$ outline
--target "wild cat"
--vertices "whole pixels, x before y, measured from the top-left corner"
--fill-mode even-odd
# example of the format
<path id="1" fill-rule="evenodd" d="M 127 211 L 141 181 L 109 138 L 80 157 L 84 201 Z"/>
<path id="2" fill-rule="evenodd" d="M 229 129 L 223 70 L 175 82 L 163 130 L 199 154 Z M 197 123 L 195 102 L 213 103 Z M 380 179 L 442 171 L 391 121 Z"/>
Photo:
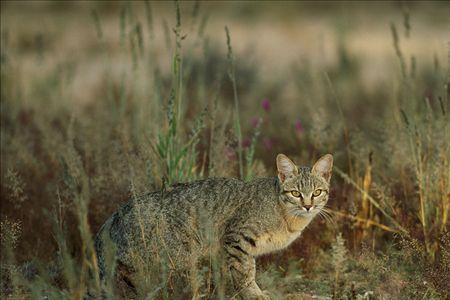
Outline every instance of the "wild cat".
<path id="1" fill-rule="evenodd" d="M 205 257 L 213 255 L 220 256 L 230 277 L 236 293 L 243 299 L 270 299 L 269 295 L 261 290 L 255 280 L 255 257 L 285 248 L 295 240 L 312 220 L 324 207 L 328 200 L 333 159 L 332 155 L 327 154 L 320 158 L 312 167 L 298 167 L 285 155 L 279 154 L 276 159 L 278 177 L 261 178 L 246 182 L 237 179 L 213 178 L 173 186 L 164 191 L 152 192 L 133 199 L 122 207 L 108 219 L 98 233 L 95 243 L 102 277 L 106 269 L 105 261 L 106 245 L 113 245 L 116 250 L 115 256 L 119 265 L 125 266 L 130 270 L 144 267 L 156 260 L 155 250 L 163 250 L 167 258 L 169 268 L 179 272 L 189 272 L 193 265 Z M 132 275 L 128 280 L 132 281 Z"/>

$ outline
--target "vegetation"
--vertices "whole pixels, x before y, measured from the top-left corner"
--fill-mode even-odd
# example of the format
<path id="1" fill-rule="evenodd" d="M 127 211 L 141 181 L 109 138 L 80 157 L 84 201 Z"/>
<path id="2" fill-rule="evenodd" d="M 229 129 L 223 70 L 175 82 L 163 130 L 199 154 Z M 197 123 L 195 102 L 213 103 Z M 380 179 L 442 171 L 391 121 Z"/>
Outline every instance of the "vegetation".
<path id="1" fill-rule="evenodd" d="M 160 4 L 151 2 L 32 4 L 1 2 L 1 298 L 9 299 L 82 299 L 88 289 L 105 290 L 109 299 L 124 296 L 110 283 L 99 282 L 93 236 L 108 216 L 129 199 L 146 191 L 162 189 L 173 183 L 214 176 L 237 177 L 247 180 L 253 177 L 275 175 L 275 154 L 281 152 L 294 156 L 298 164 L 309 164 L 321 154 L 334 153 L 335 165 L 327 219 L 316 219 L 299 240 L 285 251 L 260 258 L 259 281 L 275 298 L 310 299 L 314 296 L 335 299 L 450 299 L 450 85 L 449 61 L 438 52 L 416 57 L 408 46 L 415 37 L 414 17 L 433 12 L 433 20 L 419 23 L 418 30 L 439 31 L 446 19 L 442 15 L 448 3 L 360 6 L 346 4 L 328 5 L 353 11 L 355 16 L 367 15 L 372 8 L 377 18 L 386 12 L 393 18 L 382 26 L 394 64 L 382 64 L 383 80 L 367 79 L 366 60 L 352 53 L 349 40 L 351 19 L 334 17 L 322 12 L 323 4 L 290 4 L 294 15 L 300 9 L 317 17 L 317 24 L 325 17 L 337 30 L 333 33 L 335 60 L 330 63 L 313 63 L 326 57 L 307 57 L 290 62 L 278 73 L 262 74 L 263 65 L 281 64 L 281 53 L 271 62 L 237 49 L 233 26 L 216 27 L 219 10 L 213 4 L 191 3 Z M 173 281 L 164 268 L 141 280 L 151 284 L 137 294 L 144 299 L 222 298 L 221 275 L 202 270 L 185 285 Z M 267 3 L 261 5 L 232 3 L 221 13 L 225 16 L 235 14 L 252 22 L 258 13 L 270 19 Z M 274 8 L 273 15 L 281 14 L 281 8 Z M 261 40 L 265 32 L 255 32 Z"/>

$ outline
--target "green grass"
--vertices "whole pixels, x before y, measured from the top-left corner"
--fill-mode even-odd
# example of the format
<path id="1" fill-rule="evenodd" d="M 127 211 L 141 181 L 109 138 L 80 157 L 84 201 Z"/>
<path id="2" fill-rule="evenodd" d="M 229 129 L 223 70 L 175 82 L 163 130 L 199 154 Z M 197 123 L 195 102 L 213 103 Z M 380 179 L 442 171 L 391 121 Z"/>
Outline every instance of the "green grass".
<path id="1" fill-rule="evenodd" d="M 439 22 L 440 3 L 398 8 L 390 5 L 375 7 L 379 17 L 385 12 L 396 17 L 382 24 L 393 64 L 384 67 L 388 80 L 367 81 L 364 67 L 368 62 L 353 53 L 350 42 L 351 26 L 337 25 L 334 63 L 314 64 L 315 56 L 291 62 L 282 74 L 261 74 L 264 65 L 275 64 L 252 55 L 257 50 L 238 51 L 241 41 L 234 32 L 237 23 L 229 14 L 248 14 L 250 22 L 259 14 L 268 18 L 279 13 L 278 8 L 271 12 L 266 5 L 231 5 L 221 12 L 233 24 L 222 24 L 214 31 L 218 12 L 213 6 L 184 3 L 171 5 L 130 3 L 88 5 L 89 10 L 71 3 L 66 4 L 77 17 L 58 17 L 60 6 L 42 5 L 34 12 L 24 6 L 2 3 L 1 64 L 1 299 L 81 299 L 88 289 L 98 291 L 104 289 L 109 298 L 120 298 L 112 274 L 105 283 L 99 282 L 92 237 L 107 217 L 130 198 L 145 191 L 161 189 L 170 184 L 214 176 L 239 177 L 245 180 L 274 174 L 274 158 L 279 151 L 294 156 L 297 163 L 308 164 L 324 153 L 333 153 L 336 167 L 333 177 L 329 213 L 333 220 L 317 219 L 294 244 L 284 251 L 258 259 L 258 282 L 276 298 L 305 299 L 313 295 L 342 299 L 448 299 L 450 271 L 449 211 L 450 207 L 450 95 L 448 61 L 441 61 L 439 54 L 413 55 L 408 47 L 414 40 L 416 31 L 424 22 L 413 23 L 432 10 Z M 138 297 L 143 299 L 222 298 L 226 289 L 222 276 L 214 263 L 188 278 L 169 274 L 162 254 L 159 267 L 139 271 Z M 350 23 L 368 14 L 368 7 L 351 8 L 356 16 L 336 17 L 320 13 L 320 6 L 290 4 L 305 11 L 327 20 L 332 24 Z M 43 15 L 53 20 L 42 27 L 34 25 Z M 430 35 L 439 26 L 429 24 Z M 77 28 L 66 35 L 66 28 Z M 270 106 L 261 103 L 267 98 Z"/>

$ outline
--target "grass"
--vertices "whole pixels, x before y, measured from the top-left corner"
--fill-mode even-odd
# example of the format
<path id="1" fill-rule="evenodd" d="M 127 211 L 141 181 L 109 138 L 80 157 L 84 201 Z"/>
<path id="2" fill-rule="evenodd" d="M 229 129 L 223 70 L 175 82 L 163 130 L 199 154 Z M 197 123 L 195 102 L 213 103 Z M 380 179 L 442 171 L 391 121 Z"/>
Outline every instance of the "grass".
<path id="1" fill-rule="evenodd" d="M 165 189 L 169 184 L 213 176 L 239 177 L 245 180 L 274 174 L 274 159 L 278 151 L 294 156 L 297 162 L 308 164 L 324 153 L 334 153 L 335 166 L 327 218 L 315 220 L 298 241 L 284 251 L 258 259 L 258 282 L 276 298 L 310 299 L 313 295 L 338 299 L 449 299 L 450 255 L 449 211 L 450 207 L 449 62 L 434 53 L 416 54 L 409 48 L 422 26 L 432 34 L 439 26 L 418 21 L 431 10 L 439 22 L 440 4 L 373 8 L 377 15 L 397 13 L 384 24 L 386 44 L 394 64 L 382 66 L 388 80 L 367 82 L 364 66 L 369 62 L 351 52 L 351 26 L 342 26 L 333 36 L 336 41 L 336 61 L 330 64 L 315 64 L 312 56 L 303 61 L 290 62 L 283 75 L 261 74 L 262 66 L 269 65 L 275 69 L 284 64 L 271 62 L 239 51 L 239 29 L 234 21 L 222 32 L 223 23 L 215 31 L 217 10 L 207 4 L 175 3 L 169 7 L 153 2 L 88 5 L 88 11 L 66 2 L 78 18 L 58 20 L 54 12 L 61 6 L 43 5 L 34 13 L 21 4 L 2 3 L 1 64 L 1 299 L 82 299 L 88 289 L 97 293 L 103 288 L 108 298 L 125 297 L 120 287 L 115 287 L 112 272 L 105 284 L 99 281 L 93 236 L 108 216 L 129 199 L 145 191 Z M 199 268 L 187 278 L 169 272 L 164 254 L 154 250 L 160 259 L 154 268 L 139 270 L 138 298 L 148 299 L 201 298 L 225 298 L 225 279 L 213 258 L 205 269 Z M 278 14 L 278 8 L 269 13 L 265 5 L 258 8 L 245 3 L 240 10 L 233 5 L 223 9 L 222 16 L 239 11 L 250 16 Z M 68 35 L 66 26 L 34 29 L 32 25 L 41 14 L 63 25 L 85 23 Z M 300 8 L 315 14 L 314 25 L 323 17 L 333 24 L 356 22 L 353 17 L 335 20 L 307 4 L 299 4 Z M 367 14 L 367 7 L 349 8 L 355 11 L 354 18 Z M 73 52 L 65 43 L 74 39 L 80 52 Z M 13 22 L 17 17 L 26 20 L 20 26 Z"/>

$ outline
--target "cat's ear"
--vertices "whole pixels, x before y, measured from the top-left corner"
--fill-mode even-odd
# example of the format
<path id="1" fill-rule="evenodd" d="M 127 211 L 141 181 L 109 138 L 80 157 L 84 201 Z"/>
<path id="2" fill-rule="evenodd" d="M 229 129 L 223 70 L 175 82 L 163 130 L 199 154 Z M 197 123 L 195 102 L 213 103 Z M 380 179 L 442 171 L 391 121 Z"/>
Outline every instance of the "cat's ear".
<path id="1" fill-rule="evenodd" d="M 312 173 L 320 176 L 327 180 L 329 182 L 331 177 L 331 173 L 333 165 L 333 157 L 331 154 L 327 154 L 319 158 L 319 159 L 314 165 L 312 169 Z"/>
<path id="2" fill-rule="evenodd" d="M 276 161 L 278 173 L 278 177 L 281 183 L 282 183 L 288 178 L 293 176 L 298 175 L 298 171 L 297 167 L 288 157 L 283 154 L 278 154 L 276 158 Z"/>

